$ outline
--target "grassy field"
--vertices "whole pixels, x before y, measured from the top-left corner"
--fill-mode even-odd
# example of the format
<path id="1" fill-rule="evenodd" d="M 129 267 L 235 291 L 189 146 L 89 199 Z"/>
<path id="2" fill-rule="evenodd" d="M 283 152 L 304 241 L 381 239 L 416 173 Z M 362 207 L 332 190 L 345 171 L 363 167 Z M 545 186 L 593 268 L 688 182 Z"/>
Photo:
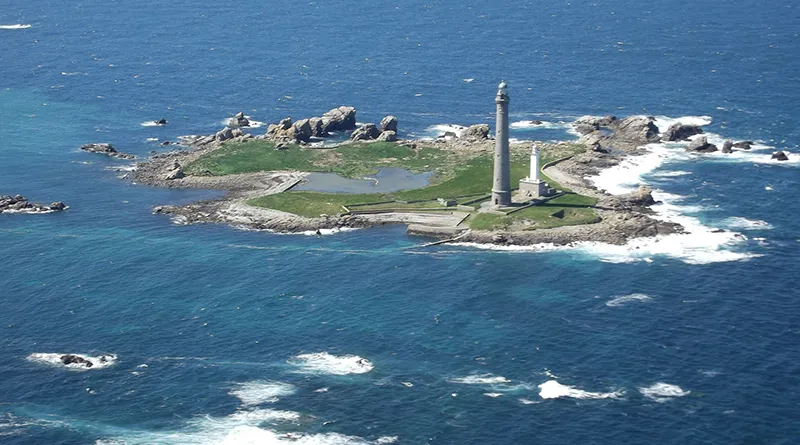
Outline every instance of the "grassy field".
<path id="1" fill-rule="evenodd" d="M 597 221 L 597 216 L 591 206 L 596 205 L 597 199 L 572 193 L 568 193 L 538 205 L 529 207 L 507 216 L 483 213 L 472 215 L 467 222 L 472 229 L 479 230 L 496 230 L 507 229 L 514 225 L 519 229 L 530 230 L 572 225 L 590 224 Z M 558 214 L 563 211 L 563 217 L 552 216 Z M 528 221 L 532 224 L 524 224 Z"/>
<path id="2" fill-rule="evenodd" d="M 395 143 L 348 144 L 332 149 L 315 149 L 293 146 L 286 150 L 275 150 L 273 143 L 266 140 L 224 144 L 221 148 L 205 155 L 185 167 L 185 173 L 220 175 L 265 171 L 290 170 L 337 173 L 344 177 L 357 178 L 374 173 L 382 167 L 399 167 L 414 172 L 434 172 L 431 185 L 424 188 L 379 194 L 343 194 L 302 191 L 292 191 L 256 198 L 247 202 L 252 205 L 284 211 L 307 217 L 343 213 L 343 206 L 356 210 L 435 209 L 449 210 L 439 204 L 437 198 L 455 199 L 459 204 L 491 192 L 494 159 L 490 153 L 469 151 L 460 152 L 429 146 L 415 148 Z M 529 220 L 531 229 L 593 222 L 597 217 L 590 207 L 596 203 L 591 198 L 569 193 L 539 206 L 528 208 L 507 216 L 486 214 L 473 214 L 468 221 L 472 228 L 485 230 L 507 228 Z M 512 151 L 511 178 L 513 186 L 529 173 L 529 150 L 518 146 Z M 582 146 L 544 144 L 542 162 L 547 162 L 584 150 Z M 559 185 L 544 177 L 553 186 L 563 190 Z M 563 218 L 551 216 L 563 210 Z"/>

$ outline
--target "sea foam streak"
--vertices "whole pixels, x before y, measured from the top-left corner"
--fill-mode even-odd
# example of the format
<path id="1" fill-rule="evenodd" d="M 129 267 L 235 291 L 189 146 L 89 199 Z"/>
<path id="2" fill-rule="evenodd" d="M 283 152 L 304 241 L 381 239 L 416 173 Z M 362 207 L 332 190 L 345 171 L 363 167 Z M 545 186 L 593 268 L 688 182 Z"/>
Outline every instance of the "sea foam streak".
<path id="1" fill-rule="evenodd" d="M 98 356 L 92 356 L 84 354 L 71 354 L 92 362 L 92 366 L 88 368 L 85 364 L 73 363 L 66 365 L 62 362 L 61 357 L 68 354 L 58 353 L 32 353 L 27 358 L 28 361 L 55 366 L 63 367 L 72 370 L 84 371 L 88 370 L 101 369 L 112 366 L 117 363 L 117 356 L 113 354 L 109 354 Z"/>
<path id="2" fill-rule="evenodd" d="M 606 302 L 606 306 L 613 307 L 621 306 L 627 303 L 634 302 L 647 302 L 652 300 L 652 298 L 644 294 L 637 294 L 633 294 L 615 297 L 610 300 Z"/>
<path id="3" fill-rule="evenodd" d="M 294 357 L 287 362 L 298 367 L 299 371 L 307 373 L 337 375 L 360 374 L 369 372 L 375 367 L 369 360 L 355 355 L 336 356 L 325 352 L 302 354 Z"/>
<path id="4" fill-rule="evenodd" d="M 646 397 L 651 399 L 657 402 L 662 403 L 677 397 L 683 397 L 690 394 L 692 391 L 686 391 L 678 386 L 661 382 L 659 382 L 647 387 L 641 387 L 637 389 Z"/>
<path id="5" fill-rule="evenodd" d="M 294 394 L 296 389 L 293 385 L 287 383 L 271 381 L 255 381 L 238 384 L 236 388 L 230 391 L 229 394 L 240 399 L 244 406 L 252 406 L 267 403 L 275 403 L 282 397 Z"/>
<path id="6" fill-rule="evenodd" d="M 608 392 L 604 393 L 598 392 L 590 392 L 575 388 L 576 387 L 561 384 L 555 380 L 550 380 L 537 386 L 540 388 L 540 397 L 543 399 L 553 399 L 567 397 L 577 399 L 613 399 L 621 397 L 625 393 L 622 391 Z"/>
<path id="7" fill-rule="evenodd" d="M 509 127 L 516 130 L 524 130 L 547 129 L 572 129 L 572 124 L 568 122 L 559 121 L 559 122 L 537 121 L 533 121 L 527 120 L 525 121 L 519 121 L 511 123 Z"/>
<path id="8" fill-rule="evenodd" d="M 0 29 L 9 30 L 13 30 L 28 29 L 32 27 L 32 25 L 28 24 L 12 24 L 10 25 L 0 25 Z"/>
<path id="9" fill-rule="evenodd" d="M 474 385 L 486 385 L 505 384 L 510 383 L 510 380 L 502 376 L 495 376 L 492 374 L 480 374 L 476 375 L 472 375 L 464 377 L 448 379 L 448 381 L 452 383 Z"/>

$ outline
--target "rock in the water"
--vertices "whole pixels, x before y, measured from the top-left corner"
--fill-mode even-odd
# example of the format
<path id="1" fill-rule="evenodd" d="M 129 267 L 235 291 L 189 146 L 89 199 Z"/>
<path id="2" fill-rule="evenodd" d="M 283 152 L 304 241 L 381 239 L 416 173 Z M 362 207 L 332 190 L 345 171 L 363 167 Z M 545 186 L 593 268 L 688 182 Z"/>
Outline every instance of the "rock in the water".
<path id="1" fill-rule="evenodd" d="M 380 127 L 381 131 L 391 131 L 396 133 L 398 128 L 398 119 L 394 116 L 389 115 L 383 118 L 380 123 Z"/>
<path id="2" fill-rule="evenodd" d="M 779 151 L 772 154 L 771 159 L 777 160 L 780 161 L 787 161 L 789 160 L 788 156 L 785 152 L 781 151 Z"/>
<path id="3" fill-rule="evenodd" d="M 738 141 L 733 144 L 733 147 L 745 150 L 749 150 L 752 148 L 753 142 L 751 141 Z"/>
<path id="4" fill-rule="evenodd" d="M 373 140 L 378 138 L 381 134 L 376 125 L 371 123 L 363 125 L 352 133 L 350 139 L 354 141 Z"/>
<path id="5" fill-rule="evenodd" d="M 706 136 L 702 136 L 693 140 L 686 149 L 688 151 L 704 153 L 709 153 L 718 151 L 716 145 L 709 143 Z"/>
<path id="6" fill-rule="evenodd" d="M 723 153 L 728 154 L 733 153 L 733 142 L 730 140 L 725 140 L 723 144 L 721 151 Z"/>
<path id="7" fill-rule="evenodd" d="M 93 153 L 103 154 L 112 157 L 116 157 L 122 159 L 133 159 L 136 157 L 134 155 L 117 151 L 111 144 L 107 143 L 92 143 L 90 144 L 86 144 L 80 147 L 81 150 Z"/>
<path id="8" fill-rule="evenodd" d="M 663 141 L 677 141 L 688 140 L 692 136 L 703 133 L 702 127 L 695 125 L 686 125 L 679 122 L 670 126 L 664 133 L 662 137 Z"/>
<path id="9" fill-rule="evenodd" d="M 354 107 L 342 106 L 324 113 L 321 119 L 324 132 L 348 131 L 356 128 L 356 110 Z"/>
<path id="10" fill-rule="evenodd" d="M 66 205 L 62 202 L 61 201 L 57 201 L 50 204 L 49 209 L 53 211 L 61 211 L 65 209 L 66 209 Z"/>
<path id="11" fill-rule="evenodd" d="M 656 120 L 652 117 L 635 116 L 631 116 L 619 121 L 613 121 L 611 126 L 613 127 L 615 137 L 625 141 L 636 143 L 648 143 L 656 142 L 660 141 L 659 130 L 654 122 Z"/>
<path id="12" fill-rule="evenodd" d="M 397 141 L 396 131 L 387 130 L 382 132 L 381 133 L 377 139 L 378 141 L 389 142 L 393 142 Z"/>
<path id="13" fill-rule="evenodd" d="M 468 140 L 475 141 L 480 141 L 488 139 L 489 131 L 489 124 L 477 124 L 469 127 L 466 130 L 463 137 Z"/>
<path id="14" fill-rule="evenodd" d="M 243 112 L 240 112 L 235 115 L 229 120 L 230 125 L 238 127 L 250 127 L 250 121 L 245 116 Z"/>
<path id="15" fill-rule="evenodd" d="M 157 125 L 165 125 L 167 124 L 167 120 L 164 118 L 162 118 L 153 122 Z"/>
<path id="16" fill-rule="evenodd" d="M 87 368 L 94 366 L 92 362 L 78 355 L 72 354 L 65 354 L 67 355 L 62 355 L 60 359 L 63 364 L 66 365 L 76 364 L 84 366 Z"/>

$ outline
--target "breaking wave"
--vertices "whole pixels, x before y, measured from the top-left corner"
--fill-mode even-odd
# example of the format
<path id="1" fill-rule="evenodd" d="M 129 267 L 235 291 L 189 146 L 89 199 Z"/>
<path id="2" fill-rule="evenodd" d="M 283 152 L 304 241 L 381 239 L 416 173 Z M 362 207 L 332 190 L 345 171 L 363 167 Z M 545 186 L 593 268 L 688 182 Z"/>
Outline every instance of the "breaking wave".
<path id="1" fill-rule="evenodd" d="M 84 354 L 43 353 L 32 353 L 26 359 L 31 362 L 61 367 L 72 370 L 82 371 L 99 369 L 103 369 L 115 365 L 118 358 L 115 354 L 106 354 L 98 356 L 92 356 Z M 71 355 L 79 357 L 84 360 L 91 362 L 91 366 L 87 366 L 86 362 L 65 364 L 62 360 L 62 356 Z"/>
<path id="2" fill-rule="evenodd" d="M 653 299 L 647 295 L 637 293 L 633 294 L 621 296 L 617 296 L 606 302 L 606 306 L 611 307 L 617 307 L 632 302 L 647 302 Z"/>
<path id="3" fill-rule="evenodd" d="M 338 356 L 330 354 L 327 352 L 320 352 L 318 353 L 302 354 L 289 359 L 288 363 L 297 367 L 300 372 L 315 374 L 343 375 L 368 373 L 374 369 L 374 365 L 367 359 L 354 355 L 348 355 Z"/>
<path id="4" fill-rule="evenodd" d="M 642 387 L 638 388 L 641 394 L 648 398 L 660 403 L 663 403 L 677 397 L 683 397 L 690 394 L 692 391 L 686 391 L 678 386 L 661 382 L 659 382 L 647 387 Z"/>
<path id="5" fill-rule="evenodd" d="M 268 403 L 274 403 L 278 401 L 280 397 L 288 396 L 294 394 L 297 389 L 292 385 L 287 383 L 271 381 L 255 381 L 238 384 L 235 389 L 231 390 L 229 394 L 237 398 L 242 402 L 243 406 L 253 406 Z"/>
<path id="6" fill-rule="evenodd" d="M 604 392 L 590 392 L 575 388 L 576 387 L 561 384 L 555 380 L 550 380 L 537 386 L 540 388 L 540 397 L 543 399 L 555 399 L 564 397 L 578 399 L 615 399 L 624 395 L 624 391 Z"/>
<path id="7" fill-rule="evenodd" d="M 502 376 L 495 376 L 492 374 L 481 374 L 479 375 L 471 375 L 466 377 L 462 377 L 449 379 L 447 380 L 452 383 L 472 385 L 487 385 L 506 384 L 511 382 L 510 380 Z"/>
<path id="8" fill-rule="evenodd" d="M 9 30 L 13 30 L 28 29 L 32 27 L 32 25 L 28 24 L 11 24 L 9 25 L 0 25 L 0 29 Z"/>

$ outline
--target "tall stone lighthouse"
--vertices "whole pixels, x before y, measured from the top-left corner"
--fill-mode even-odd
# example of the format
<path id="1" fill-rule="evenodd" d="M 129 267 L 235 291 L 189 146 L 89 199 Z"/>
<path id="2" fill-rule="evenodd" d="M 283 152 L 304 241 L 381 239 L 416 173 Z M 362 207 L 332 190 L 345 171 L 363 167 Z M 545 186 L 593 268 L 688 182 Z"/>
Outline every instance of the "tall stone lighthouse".
<path id="1" fill-rule="evenodd" d="M 510 156 L 509 141 L 509 118 L 508 109 L 510 100 L 508 95 L 506 83 L 504 81 L 500 83 L 495 101 L 497 105 L 496 112 L 496 132 L 495 137 L 496 143 L 494 165 L 494 172 L 492 194 L 492 203 L 494 207 L 511 206 Z"/>

